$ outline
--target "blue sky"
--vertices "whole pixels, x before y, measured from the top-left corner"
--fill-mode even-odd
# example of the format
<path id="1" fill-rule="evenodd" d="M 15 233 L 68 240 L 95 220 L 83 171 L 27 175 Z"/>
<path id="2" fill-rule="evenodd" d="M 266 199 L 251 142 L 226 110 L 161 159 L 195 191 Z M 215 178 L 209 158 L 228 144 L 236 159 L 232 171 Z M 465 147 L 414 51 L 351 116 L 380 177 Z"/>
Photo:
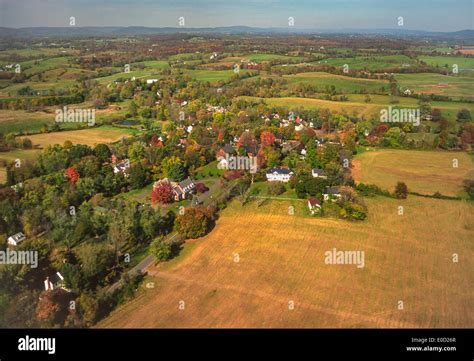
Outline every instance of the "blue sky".
<path id="1" fill-rule="evenodd" d="M 398 16 L 404 17 L 404 28 L 409 29 L 443 31 L 453 31 L 473 28 L 473 0 L 312 0 L 101 0 L 96 1 L 84 0 L 0 0 L 0 26 L 13 27 L 44 26 L 69 26 L 69 16 L 75 16 L 77 26 L 148 26 L 153 27 L 178 26 L 178 18 L 184 16 L 186 27 L 208 27 L 242 25 L 264 27 L 287 27 L 289 17 L 293 17 L 297 28 L 332 29 L 359 28 L 396 28 Z"/>

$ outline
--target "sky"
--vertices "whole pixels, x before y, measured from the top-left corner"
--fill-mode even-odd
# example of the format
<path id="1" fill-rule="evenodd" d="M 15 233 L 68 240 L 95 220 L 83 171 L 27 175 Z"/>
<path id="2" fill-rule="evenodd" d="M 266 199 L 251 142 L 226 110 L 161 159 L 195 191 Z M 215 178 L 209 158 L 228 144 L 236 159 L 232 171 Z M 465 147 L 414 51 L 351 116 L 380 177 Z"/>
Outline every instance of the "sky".
<path id="1" fill-rule="evenodd" d="M 291 16 L 294 20 L 294 28 L 321 29 L 363 29 L 398 28 L 399 17 L 403 17 L 403 28 L 412 30 L 451 31 L 473 29 L 473 8 L 474 0 L 286 0 L 95 0 L 0 0 L 0 27 L 68 26 L 72 15 L 75 19 L 76 26 L 124 26 L 175 27 L 179 26 L 179 18 L 184 16 L 184 26 L 189 27 L 210 27 L 243 25 L 257 27 L 287 27 Z"/>

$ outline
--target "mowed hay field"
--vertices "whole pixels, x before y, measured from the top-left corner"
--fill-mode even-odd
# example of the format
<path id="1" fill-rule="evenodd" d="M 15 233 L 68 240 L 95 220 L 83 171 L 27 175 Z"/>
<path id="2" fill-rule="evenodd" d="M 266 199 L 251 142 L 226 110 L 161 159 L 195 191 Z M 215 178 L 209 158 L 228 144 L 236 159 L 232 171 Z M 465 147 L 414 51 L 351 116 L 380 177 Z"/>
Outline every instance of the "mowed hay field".
<path id="1" fill-rule="evenodd" d="M 473 205 L 466 202 L 422 198 L 413 196 L 403 201 L 379 197 L 366 200 L 369 208 L 369 219 L 356 224 L 341 220 L 303 216 L 306 202 L 299 202 L 295 216 L 288 216 L 289 201 L 274 201 L 259 208 L 252 202 L 242 208 L 238 202 L 233 202 L 222 214 L 215 228 L 208 236 L 190 242 L 180 259 L 149 269 L 150 275 L 145 282 L 155 282 L 155 288 L 148 289 L 143 286 L 133 300 L 117 309 L 97 326 L 103 328 L 137 327 L 141 328 L 164 327 L 351 327 L 472 327 L 474 323 L 473 273 L 474 259 L 474 245 L 472 241 L 474 233 Z M 365 267 L 360 269 L 353 265 L 326 265 L 324 253 L 335 248 L 339 250 L 359 250 L 365 252 Z M 405 216 L 397 216 L 397 208 L 401 203 L 405 208 Z M 452 263 L 452 253 L 459 253 L 459 263 Z M 398 310 L 398 301 L 403 301 L 404 310 Z M 179 309 L 179 301 L 184 301 L 184 310 Z M 294 310 L 289 310 L 290 302 L 294 302 Z M 235 262 L 235 254 L 239 254 L 239 262 Z"/>
<path id="2" fill-rule="evenodd" d="M 61 145 L 68 140 L 75 144 L 83 144 L 91 146 L 101 143 L 110 143 L 115 142 L 130 134 L 132 134 L 134 131 L 130 129 L 120 128 L 109 126 L 102 126 L 100 127 L 69 131 L 65 131 L 39 134 L 24 136 L 31 140 L 34 146 L 45 147 L 49 145 L 59 144 Z"/>
<path id="3" fill-rule="evenodd" d="M 379 149 L 366 151 L 354 158 L 353 163 L 354 167 L 352 173 L 355 181 L 370 184 L 375 184 L 386 190 L 393 191 L 397 182 L 401 181 L 407 184 L 409 191 L 417 192 L 423 194 L 431 194 L 438 192 L 444 195 L 457 196 L 462 189 L 462 183 L 464 179 L 474 179 L 474 163 L 469 155 L 463 152 L 423 151 Z M 458 168 L 453 167 L 453 158 L 458 160 Z"/>

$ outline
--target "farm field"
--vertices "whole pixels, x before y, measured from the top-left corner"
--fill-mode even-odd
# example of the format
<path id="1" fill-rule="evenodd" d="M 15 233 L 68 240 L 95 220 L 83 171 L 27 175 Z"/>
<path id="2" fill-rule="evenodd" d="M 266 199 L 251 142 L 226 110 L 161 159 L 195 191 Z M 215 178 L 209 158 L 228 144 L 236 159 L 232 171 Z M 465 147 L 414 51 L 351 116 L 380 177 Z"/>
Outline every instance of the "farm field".
<path id="1" fill-rule="evenodd" d="M 201 70 L 183 70 L 184 74 L 188 75 L 192 78 L 201 81 L 207 81 L 211 83 L 216 83 L 220 81 L 226 81 L 232 78 L 231 77 L 236 75 L 233 69 L 227 70 Z M 240 73 L 246 73 L 248 70 L 240 70 Z"/>
<path id="2" fill-rule="evenodd" d="M 254 101 L 263 100 L 269 105 L 276 106 L 288 107 L 293 109 L 301 107 L 304 109 L 316 109 L 322 107 L 341 113 L 354 114 L 361 116 L 378 118 L 380 113 L 380 109 L 390 106 L 394 108 L 404 107 L 409 108 L 417 108 L 418 104 L 417 100 L 413 98 L 403 97 L 399 97 L 399 103 L 395 104 L 390 104 L 390 97 L 385 95 L 370 95 L 371 100 L 370 103 L 365 102 L 365 95 L 357 94 L 347 94 L 348 101 L 334 101 L 321 99 L 294 97 L 268 98 L 262 98 L 246 96 L 241 96 L 240 98 Z M 442 111 L 442 115 L 448 120 L 455 121 L 457 113 L 462 107 L 474 112 L 474 103 L 431 101 L 432 108 L 438 108 Z"/>
<path id="3" fill-rule="evenodd" d="M 347 77 L 344 76 L 321 72 L 308 72 L 304 73 L 301 73 L 283 76 L 291 83 L 308 83 L 317 87 L 321 90 L 323 90 L 327 87 L 334 86 L 336 90 L 345 93 L 352 93 L 356 91 L 379 92 L 383 90 L 385 93 L 388 89 L 388 82 L 383 80 L 367 79 Z"/>
<path id="4" fill-rule="evenodd" d="M 413 65 L 417 62 L 405 55 L 391 55 L 379 56 L 373 55 L 371 56 L 358 56 L 350 58 L 330 58 L 312 63 L 317 64 L 323 63 L 327 64 L 341 67 L 347 64 L 349 67 L 349 69 L 368 69 L 372 71 L 382 70 L 389 68 L 402 68 L 404 64 Z"/>
<path id="5" fill-rule="evenodd" d="M 469 327 L 474 321 L 474 301 L 470 294 L 470 285 L 474 282 L 473 265 L 474 248 L 471 241 L 474 228 L 473 205 L 462 202 L 411 197 L 402 201 L 379 197 L 366 200 L 370 216 L 366 222 L 348 224 L 345 220 L 300 217 L 306 211 L 304 202 L 300 202 L 295 216 L 288 216 L 287 209 L 291 202 L 275 201 L 256 209 L 254 201 L 243 208 L 235 201 L 223 213 L 212 233 L 203 238 L 190 241 L 177 259 L 150 269 L 147 282 L 155 282 L 155 289 L 142 289 L 134 300 L 120 307 L 107 318 L 98 324 L 98 328 L 207 327 L 342 327 L 355 328 L 378 327 Z M 334 249 L 365 250 L 365 267 L 359 269 L 354 265 L 325 265 L 324 252 Z M 453 264 L 451 256 L 455 252 L 461 253 L 463 262 Z M 397 216 L 397 208 L 401 201 L 405 207 L 405 216 Z M 399 299 L 404 301 L 404 311 L 397 309 Z M 185 302 L 185 310 L 178 309 L 180 300 Z M 239 253 L 239 262 L 234 262 L 235 253 Z M 293 302 L 295 309 L 289 310 L 289 302 Z"/>
<path id="6" fill-rule="evenodd" d="M 395 77 L 399 85 L 404 88 L 408 88 L 416 92 L 428 94 L 436 94 L 457 97 L 464 97 L 473 99 L 473 78 L 464 76 L 450 76 L 438 74 L 426 73 L 419 73 L 417 74 L 396 74 Z"/>
<path id="7" fill-rule="evenodd" d="M 462 183 L 464 179 L 474 179 L 474 163 L 468 154 L 461 152 L 425 151 L 415 151 L 383 149 L 379 150 L 370 150 L 356 156 L 353 162 L 354 167 L 352 172 L 355 181 L 370 184 L 375 184 L 386 190 L 393 191 L 397 181 L 401 181 L 407 184 L 409 191 L 430 195 L 436 192 L 450 196 L 457 196 L 462 189 Z M 458 159 L 458 168 L 453 168 L 453 159 Z"/>
<path id="8" fill-rule="evenodd" d="M 83 144 L 93 146 L 99 143 L 110 143 L 118 141 L 125 136 L 133 134 L 135 130 L 108 126 L 101 126 L 93 128 L 49 133 L 45 133 L 30 135 L 26 136 L 32 141 L 34 146 L 38 146 L 43 148 L 49 145 L 59 144 L 61 145 L 68 140 L 75 144 Z"/>
<path id="9" fill-rule="evenodd" d="M 5 162 L 11 162 L 17 160 L 15 159 L 19 159 L 22 161 L 34 160 L 40 151 L 37 149 L 26 150 L 22 149 L 16 149 L 8 152 L 0 152 L 0 184 L 6 183 L 6 167 L 2 164 Z"/>
<path id="10" fill-rule="evenodd" d="M 5 134 L 12 133 L 27 132 L 32 133 L 41 131 L 46 126 L 52 126 L 55 122 L 55 110 L 63 107 L 61 106 L 53 106 L 45 108 L 48 111 L 40 111 L 32 112 L 21 110 L 0 110 L 0 132 Z M 96 120 L 95 118 L 96 124 L 106 120 L 115 118 L 126 114 L 127 110 L 126 106 L 129 102 L 125 101 L 109 106 L 104 109 L 97 109 L 95 112 Z M 92 104 L 89 102 L 85 102 L 80 104 L 72 104 L 68 106 L 69 109 L 82 108 L 91 108 Z M 59 124 L 62 129 L 70 129 L 76 127 L 81 124 L 75 123 L 70 123 L 67 122 Z"/>
<path id="11" fill-rule="evenodd" d="M 419 56 L 418 59 L 428 64 L 428 65 L 432 65 L 442 67 L 446 67 L 451 70 L 453 69 L 453 65 L 456 64 L 459 68 L 459 70 L 474 70 L 474 58 L 470 58 L 457 56 L 456 57 L 452 56 Z"/>
<path id="12" fill-rule="evenodd" d="M 243 56 L 242 58 L 249 59 L 250 61 L 259 62 L 265 61 L 280 60 L 302 60 L 302 57 L 277 54 L 255 53 L 257 54 L 248 54 Z"/>

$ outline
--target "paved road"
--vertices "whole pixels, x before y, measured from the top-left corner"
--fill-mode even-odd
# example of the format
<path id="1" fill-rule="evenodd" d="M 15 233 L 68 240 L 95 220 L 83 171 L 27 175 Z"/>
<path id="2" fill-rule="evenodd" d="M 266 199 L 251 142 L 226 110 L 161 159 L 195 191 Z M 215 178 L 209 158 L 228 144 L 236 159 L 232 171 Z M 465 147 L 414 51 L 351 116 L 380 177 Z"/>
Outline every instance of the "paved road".
<path id="1" fill-rule="evenodd" d="M 148 255 L 135 266 L 130 270 L 127 273 L 131 278 L 140 272 L 145 273 L 146 269 L 152 264 L 155 262 L 155 257 L 152 255 Z M 108 294 L 110 294 L 121 287 L 123 283 L 122 279 L 121 279 L 108 288 L 106 292 Z M 174 233 L 174 234 L 170 236 L 165 239 L 166 242 L 171 242 L 178 234 L 179 233 Z"/>

